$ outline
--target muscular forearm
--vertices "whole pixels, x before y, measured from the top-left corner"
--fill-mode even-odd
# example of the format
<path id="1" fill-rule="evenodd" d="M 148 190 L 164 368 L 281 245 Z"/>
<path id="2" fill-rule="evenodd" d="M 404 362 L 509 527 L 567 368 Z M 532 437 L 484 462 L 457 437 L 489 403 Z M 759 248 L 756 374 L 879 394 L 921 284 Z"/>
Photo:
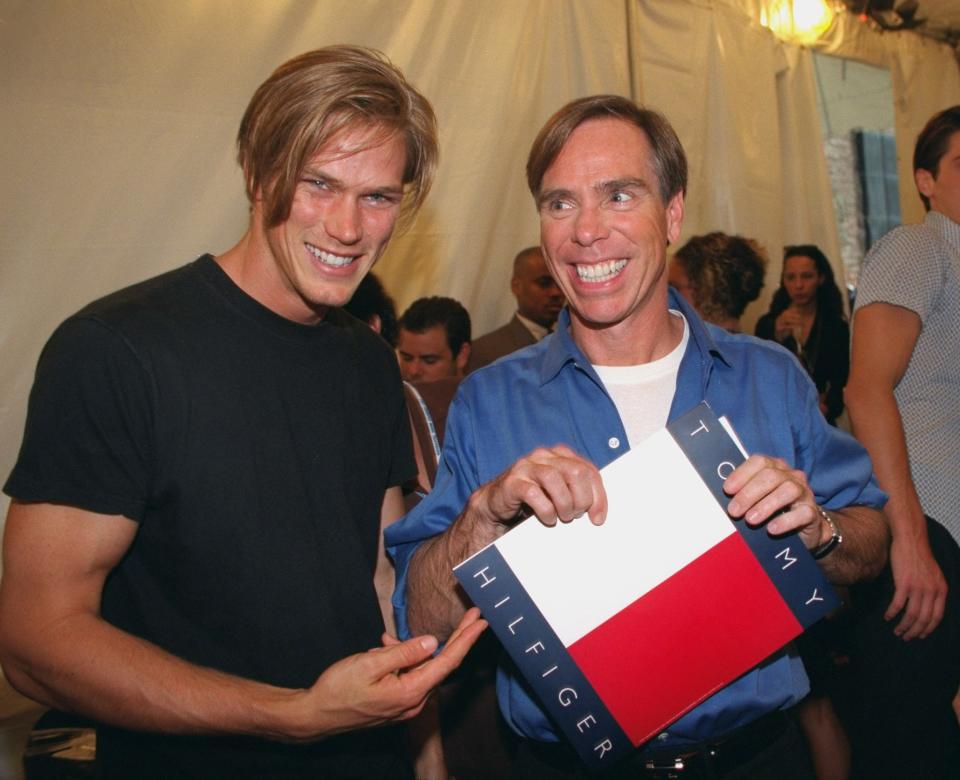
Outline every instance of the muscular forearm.
<path id="1" fill-rule="evenodd" d="M 922 540 L 926 545 L 926 526 L 923 512 L 912 481 L 906 444 L 901 418 L 892 390 L 867 382 L 858 382 L 847 387 L 848 410 L 854 435 L 868 450 L 879 485 L 890 497 L 885 512 L 894 539 Z"/>
<path id="2" fill-rule="evenodd" d="M 889 532 L 882 513 L 878 510 L 860 506 L 854 506 L 830 512 L 843 537 L 842 543 L 819 561 L 825 575 L 833 584 L 846 585 L 874 578 L 881 570 L 886 562 L 889 542 Z"/>
<path id="3" fill-rule="evenodd" d="M 93 615 L 75 615 L 44 628 L 25 625 L 7 627 L 3 663 L 9 681 L 24 694 L 47 705 L 87 715 L 99 721 L 138 730 L 185 734 L 242 734 L 281 739 L 304 738 L 299 699 L 303 692 L 271 686 L 187 663 L 140 639 L 124 633 Z M 21 640 L 10 636 L 10 629 L 20 630 Z"/>

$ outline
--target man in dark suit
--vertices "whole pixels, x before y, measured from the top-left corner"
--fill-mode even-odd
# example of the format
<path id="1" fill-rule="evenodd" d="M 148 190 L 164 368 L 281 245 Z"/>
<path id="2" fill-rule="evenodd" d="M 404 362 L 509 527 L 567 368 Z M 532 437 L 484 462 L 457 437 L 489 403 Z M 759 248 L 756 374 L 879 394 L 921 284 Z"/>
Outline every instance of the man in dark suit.
<path id="1" fill-rule="evenodd" d="M 565 300 L 563 295 L 547 268 L 539 247 L 535 246 L 521 250 L 514 260 L 511 290 L 517 301 L 517 311 L 510 321 L 501 327 L 475 340 L 466 369 L 468 373 L 520 348 L 536 343 L 551 331 Z"/>

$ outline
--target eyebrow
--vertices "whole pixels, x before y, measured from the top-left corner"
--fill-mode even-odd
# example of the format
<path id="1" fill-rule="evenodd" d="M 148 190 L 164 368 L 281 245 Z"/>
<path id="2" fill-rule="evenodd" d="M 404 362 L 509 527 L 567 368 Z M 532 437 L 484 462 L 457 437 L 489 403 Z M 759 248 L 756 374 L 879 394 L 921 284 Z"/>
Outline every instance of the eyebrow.
<path id="1" fill-rule="evenodd" d="M 560 188 L 556 188 L 543 192 L 541 192 L 537 199 L 536 204 L 538 208 L 542 207 L 546 202 L 564 198 L 569 196 L 571 193 L 569 190 Z"/>
<path id="2" fill-rule="evenodd" d="M 335 189 L 344 189 L 344 182 L 338 178 L 330 175 L 320 169 L 318 169 L 307 166 L 302 172 L 301 177 L 306 179 L 324 181 Z M 388 184 L 376 185 L 364 189 L 365 192 L 399 195 L 403 195 L 403 183 L 398 187 Z"/>
<path id="3" fill-rule="evenodd" d="M 627 178 L 616 179 L 599 183 L 595 186 L 595 190 L 602 193 L 607 193 L 619 190 L 628 189 L 640 189 L 646 191 L 650 191 L 651 189 L 648 183 L 644 179 L 637 177 L 625 177 Z"/>
<path id="4" fill-rule="evenodd" d="M 649 193 L 652 189 L 645 179 L 637 177 L 625 177 L 596 183 L 592 189 L 599 194 L 608 194 L 615 191 L 626 189 L 639 189 Z M 537 208 L 541 207 L 547 202 L 568 197 L 572 194 L 570 190 L 565 188 L 555 188 L 541 193 L 537 200 Z"/>

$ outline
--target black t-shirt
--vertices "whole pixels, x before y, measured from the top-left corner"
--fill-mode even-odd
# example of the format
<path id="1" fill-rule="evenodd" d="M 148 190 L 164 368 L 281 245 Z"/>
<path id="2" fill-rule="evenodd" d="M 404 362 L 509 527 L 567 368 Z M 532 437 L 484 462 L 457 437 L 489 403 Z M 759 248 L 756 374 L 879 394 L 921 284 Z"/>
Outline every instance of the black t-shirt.
<path id="1" fill-rule="evenodd" d="M 331 662 L 378 645 L 383 626 L 373 585 L 381 502 L 386 487 L 400 484 L 414 473 L 409 429 L 396 361 L 390 349 L 367 327 L 336 309 L 318 326 L 299 325 L 276 315 L 242 292 L 208 255 L 189 265 L 120 291 L 89 305 L 58 328 L 41 355 L 30 403 L 22 450 L 4 491 L 20 500 L 61 503 L 105 514 L 123 514 L 140 524 L 130 551 L 106 580 L 102 605 L 104 619 L 191 662 L 280 686 L 308 687 Z"/>

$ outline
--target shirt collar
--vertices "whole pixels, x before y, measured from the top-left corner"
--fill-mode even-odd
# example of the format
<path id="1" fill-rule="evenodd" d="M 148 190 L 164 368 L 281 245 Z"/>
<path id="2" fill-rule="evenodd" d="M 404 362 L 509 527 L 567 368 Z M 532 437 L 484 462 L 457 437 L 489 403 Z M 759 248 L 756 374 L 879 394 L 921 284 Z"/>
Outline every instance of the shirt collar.
<path id="1" fill-rule="evenodd" d="M 680 294 L 670 287 L 668 307 L 680 311 L 686 319 L 690 330 L 690 337 L 681 368 L 691 360 L 695 361 L 702 378 L 701 392 L 705 387 L 715 357 L 730 367 L 731 362 L 695 310 Z M 570 315 L 568 307 L 564 307 L 559 316 L 555 330 L 549 338 L 545 339 L 546 353 L 540 369 L 540 384 L 545 384 L 553 379 L 567 363 L 571 363 L 583 369 L 602 386 L 589 361 L 573 340 L 570 331 Z"/>
<path id="2" fill-rule="evenodd" d="M 929 211 L 926 216 L 924 222 L 942 236 L 950 244 L 953 249 L 960 251 L 960 224 L 958 224 L 942 213 L 935 211 Z"/>
<path id="3" fill-rule="evenodd" d="M 517 319 L 528 331 L 535 340 L 538 341 L 542 340 L 551 330 L 525 317 L 517 311 L 515 315 Z"/>

